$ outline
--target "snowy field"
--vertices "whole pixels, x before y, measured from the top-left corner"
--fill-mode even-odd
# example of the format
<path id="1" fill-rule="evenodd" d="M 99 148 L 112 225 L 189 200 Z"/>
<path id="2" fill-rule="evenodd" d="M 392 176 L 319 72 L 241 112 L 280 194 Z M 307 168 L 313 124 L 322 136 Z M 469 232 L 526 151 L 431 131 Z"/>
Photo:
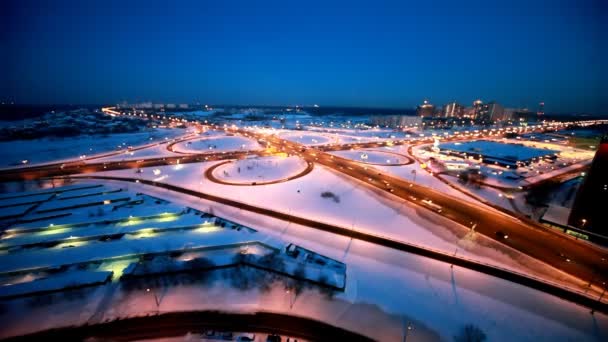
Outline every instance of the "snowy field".
<path id="1" fill-rule="evenodd" d="M 305 145 L 312 146 L 331 144 L 346 144 L 366 142 L 375 142 L 394 139 L 397 138 L 403 138 L 405 134 L 402 132 L 382 131 L 382 133 L 371 130 L 345 130 L 319 130 L 301 131 L 277 130 L 281 138 Z M 264 133 L 268 133 L 270 132 L 264 129 L 259 131 Z"/>
<path id="2" fill-rule="evenodd" d="M 320 134 L 316 133 L 302 132 L 294 131 L 296 132 L 289 132 L 281 133 L 280 136 L 282 138 L 291 141 L 305 145 L 322 145 L 330 143 L 335 143 L 337 141 L 327 136 Z"/>
<path id="3" fill-rule="evenodd" d="M 117 151 L 132 146 L 142 145 L 166 139 L 171 139 L 185 134 L 186 130 L 176 129 L 155 129 L 153 130 L 133 133 L 113 134 L 106 136 L 81 136 L 66 138 L 46 138 L 35 140 L 28 140 L 4 142 L 0 142 L 0 166 L 4 167 L 18 164 L 21 165 L 23 160 L 28 160 L 28 164 L 36 164 L 62 160 L 78 158 L 82 156 L 89 156 L 101 153 Z"/>
<path id="4" fill-rule="evenodd" d="M 307 167 L 307 161 L 295 156 L 287 157 L 273 157 L 262 157 L 242 159 L 226 163 L 220 166 L 213 171 L 213 176 L 223 181 L 238 184 L 250 184 L 254 182 L 261 183 L 280 181 L 298 174 L 304 171 Z"/>
<path id="5" fill-rule="evenodd" d="M 191 197 L 139 184 L 132 189 L 169 198 L 176 204 L 186 204 L 202 210 L 213 208 L 215 214 L 257 229 L 278 239 L 284 239 L 346 263 L 348 267 L 346 292 L 329 300 L 314 290 L 307 290 L 290 305 L 290 298 L 280 286 L 266 292 L 255 289 L 246 291 L 231 289 L 222 278 L 214 278 L 205 284 L 161 289 L 162 297 L 158 309 L 153 296 L 144 292 L 127 294 L 117 291 L 92 293 L 90 301 L 56 304 L 57 311 L 63 314 L 59 317 L 48 315 L 48 308 L 31 308 L 23 312 L 39 323 L 40 327 L 54 326 L 71 316 L 71 322 L 94 322 L 137 314 L 144 315 L 151 312 L 202 309 L 236 311 L 240 312 L 258 310 L 295 313 L 359 332 L 382 341 L 403 341 L 403 326 L 409 322 L 414 328 L 408 336 L 408 341 L 452 340 L 465 324 L 475 324 L 487 335 L 489 341 L 603 341 L 608 335 L 608 316 L 601 314 L 590 315 L 587 309 L 540 292 L 458 267 L 362 242 L 318 231 Z M 27 322 L 11 320 L 11 331 L 19 331 Z M 100 305 L 104 297 L 110 304 Z"/>
<path id="6" fill-rule="evenodd" d="M 110 156 L 92 159 L 86 162 L 94 163 L 116 161 L 120 161 L 137 160 L 146 158 L 179 156 L 180 154 L 169 151 L 167 148 L 169 141 L 155 145 L 145 148 L 131 151 L 127 150 L 118 154 Z"/>
<path id="7" fill-rule="evenodd" d="M 262 148 L 257 141 L 245 137 L 237 136 L 210 136 L 199 139 L 181 142 L 173 146 L 174 151 L 185 153 L 199 153 L 223 151 L 236 151 L 241 150 L 245 151 L 258 150 Z"/>
<path id="8" fill-rule="evenodd" d="M 275 264 L 264 263 L 264 256 L 273 255 L 274 260 L 281 260 L 276 271 L 288 277 L 304 269 L 298 277 L 339 289 L 344 289 L 346 267 L 343 263 L 244 226 L 181 204 L 175 204 L 158 197 L 147 195 L 137 189 L 110 184 L 84 182 L 63 187 L 49 188 L 19 193 L 4 194 L 0 196 L 0 206 L 21 205 L 29 201 L 30 210 L 16 219 L 0 222 L 6 227 L 0 235 L 0 298 L 3 310 L 13 305 L 12 309 L 0 311 L 0 325 L 12 327 L 0 332 L 0 338 L 17 333 L 32 332 L 42 327 L 14 313 L 23 310 L 27 316 L 37 307 L 52 311 L 54 306 L 30 304 L 42 300 L 53 301 L 58 298 L 60 303 L 64 304 L 82 296 L 73 297 L 73 288 L 85 286 L 84 292 L 96 292 L 91 286 L 102 286 L 111 293 L 117 285 L 123 283 L 122 275 L 145 275 L 179 271 L 188 272 L 194 267 L 234 267 L 235 256 L 246 254 L 250 263 L 260 263 L 271 273 Z M 55 322 L 55 326 L 62 326 L 78 317 L 70 317 L 62 322 Z M 93 296 L 85 306 L 100 298 Z M 55 316 L 47 313 L 48 323 Z M 55 291 L 55 294 L 41 294 L 46 291 Z M 123 286 L 121 290 L 129 291 Z"/>
<path id="9" fill-rule="evenodd" d="M 405 164 L 409 162 L 408 158 L 402 155 L 393 152 L 374 150 L 347 150 L 343 151 L 339 151 L 329 152 L 331 154 L 363 163 L 367 163 L 381 165 L 386 165 Z"/>
<path id="10" fill-rule="evenodd" d="M 361 182 L 348 179 L 322 166 L 315 166 L 311 173 L 291 181 L 268 185 L 252 186 L 235 186 L 219 184 L 204 178 L 205 170 L 218 162 L 201 163 L 185 164 L 179 169 L 171 166 L 159 167 L 165 177 L 162 182 L 215 195 L 249 204 L 303 217 L 313 218 L 319 221 L 383 236 L 443 251 L 451 254 L 456 253 L 486 263 L 566 283 L 570 286 L 577 286 L 582 282 L 564 274 L 545 264 L 536 261 L 495 241 L 478 234 L 471 234 L 468 228 L 453 223 L 427 210 L 397 198 L 387 199 L 384 194 Z M 422 171 L 417 178 L 431 186 L 439 183 L 456 195 L 486 207 L 482 204 L 441 182 Z M 378 166 L 382 171 L 411 179 L 411 169 L 417 166 L 413 164 L 405 166 Z M 97 173 L 101 175 L 112 175 L 124 177 L 134 177 L 130 169 Z M 153 180 L 157 178 L 150 168 L 145 168 L 143 172 L 135 177 Z"/>

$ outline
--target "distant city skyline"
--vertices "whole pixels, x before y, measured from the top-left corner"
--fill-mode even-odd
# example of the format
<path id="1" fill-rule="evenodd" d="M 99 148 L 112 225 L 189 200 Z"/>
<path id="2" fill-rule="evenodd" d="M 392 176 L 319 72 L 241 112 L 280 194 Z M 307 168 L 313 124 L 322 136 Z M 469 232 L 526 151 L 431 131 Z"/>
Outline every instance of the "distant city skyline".
<path id="1" fill-rule="evenodd" d="M 176 4 L 156 1 L 62 1 L 44 2 L 27 0 L 1 2 L 0 9 L 4 14 L 0 39 L 5 54 L 0 61 L 0 101 L 33 104 L 111 104 L 123 102 L 187 103 L 249 105 L 307 105 L 413 109 L 425 99 L 439 108 L 454 101 L 469 107 L 477 97 L 485 102 L 496 101 L 505 107 L 537 109 L 539 102 L 545 102 L 546 113 L 582 113 L 608 115 L 606 51 L 603 36 L 607 29 L 607 6 L 601 1 L 514 1 L 498 5 L 480 1 L 434 1 L 413 5 L 400 2 L 387 2 L 377 6 L 367 2 L 324 3 L 180 1 Z"/>

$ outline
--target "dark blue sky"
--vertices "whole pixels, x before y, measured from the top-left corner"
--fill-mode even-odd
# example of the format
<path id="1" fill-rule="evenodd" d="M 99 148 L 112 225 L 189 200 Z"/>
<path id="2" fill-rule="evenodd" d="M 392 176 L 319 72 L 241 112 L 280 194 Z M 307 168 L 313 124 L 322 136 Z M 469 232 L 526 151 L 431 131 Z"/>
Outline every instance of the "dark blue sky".
<path id="1" fill-rule="evenodd" d="M 393 1 L 336 2 L 328 1 L 165 1 L 4 1 L 0 4 L 1 15 L 0 98 L 23 103 L 115 103 L 122 100 L 184 103 L 269 104 L 274 105 L 307 104 L 385 107 L 413 107 L 425 98 L 440 105 L 452 99 L 468 104 L 476 98 L 499 101 L 507 106 L 535 106 L 545 100 L 547 112 L 582 112 L 607 114 L 606 5 L 601 1 Z"/>

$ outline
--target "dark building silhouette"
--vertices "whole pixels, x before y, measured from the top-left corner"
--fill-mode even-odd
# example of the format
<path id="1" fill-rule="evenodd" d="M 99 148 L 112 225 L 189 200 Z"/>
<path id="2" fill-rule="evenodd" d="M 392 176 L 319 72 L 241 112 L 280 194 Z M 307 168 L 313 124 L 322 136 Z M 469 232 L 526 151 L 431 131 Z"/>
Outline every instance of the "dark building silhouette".
<path id="1" fill-rule="evenodd" d="M 538 113 L 531 111 L 530 111 L 526 108 L 522 108 L 524 109 L 518 109 L 513 112 L 512 119 L 516 121 L 527 122 L 534 122 L 538 121 Z"/>
<path id="2" fill-rule="evenodd" d="M 472 118 L 475 119 L 479 119 L 482 113 L 481 113 L 483 110 L 483 103 L 482 101 L 478 99 L 473 102 L 473 113 L 474 113 Z"/>
<path id="3" fill-rule="evenodd" d="M 576 196 L 573 207 L 568 220 L 569 225 L 590 231 L 602 235 L 608 236 L 608 135 L 604 135 L 592 162 L 591 167 Z"/>
<path id="4" fill-rule="evenodd" d="M 423 104 L 418 106 L 416 111 L 418 116 L 425 117 L 433 117 L 435 114 L 435 106 L 431 104 L 430 104 L 428 100 L 424 100 Z"/>

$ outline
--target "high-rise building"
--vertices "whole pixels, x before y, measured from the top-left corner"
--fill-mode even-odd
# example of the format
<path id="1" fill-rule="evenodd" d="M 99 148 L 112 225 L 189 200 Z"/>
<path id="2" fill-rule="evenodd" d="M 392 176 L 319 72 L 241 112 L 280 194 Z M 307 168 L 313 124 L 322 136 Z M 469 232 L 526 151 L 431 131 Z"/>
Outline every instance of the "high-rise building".
<path id="1" fill-rule="evenodd" d="M 575 199 L 574 204 L 568 219 L 568 224 L 572 226 L 591 231 L 601 235 L 608 236 L 608 215 L 606 212 L 608 201 L 608 135 L 605 135 L 601 140 L 599 147 L 594 157 L 589 171 L 579 189 Z"/>
<path id="2" fill-rule="evenodd" d="M 478 99 L 473 102 L 473 115 L 472 119 L 477 119 L 481 116 L 483 109 L 483 103 L 482 101 Z"/>
<path id="3" fill-rule="evenodd" d="M 504 107 L 496 102 L 492 101 L 485 105 L 484 104 L 484 108 L 485 116 L 491 121 L 505 120 L 504 113 Z"/>
<path id="4" fill-rule="evenodd" d="M 445 105 L 444 106 L 442 112 L 442 116 L 445 117 L 449 118 L 451 117 L 455 117 L 459 118 L 463 116 L 464 112 L 464 107 L 456 102 L 452 102 Z"/>
<path id="5" fill-rule="evenodd" d="M 423 117 L 430 117 L 434 116 L 435 110 L 435 106 L 429 103 L 428 100 L 424 100 L 423 104 L 417 107 L 417 115 Z"/>

